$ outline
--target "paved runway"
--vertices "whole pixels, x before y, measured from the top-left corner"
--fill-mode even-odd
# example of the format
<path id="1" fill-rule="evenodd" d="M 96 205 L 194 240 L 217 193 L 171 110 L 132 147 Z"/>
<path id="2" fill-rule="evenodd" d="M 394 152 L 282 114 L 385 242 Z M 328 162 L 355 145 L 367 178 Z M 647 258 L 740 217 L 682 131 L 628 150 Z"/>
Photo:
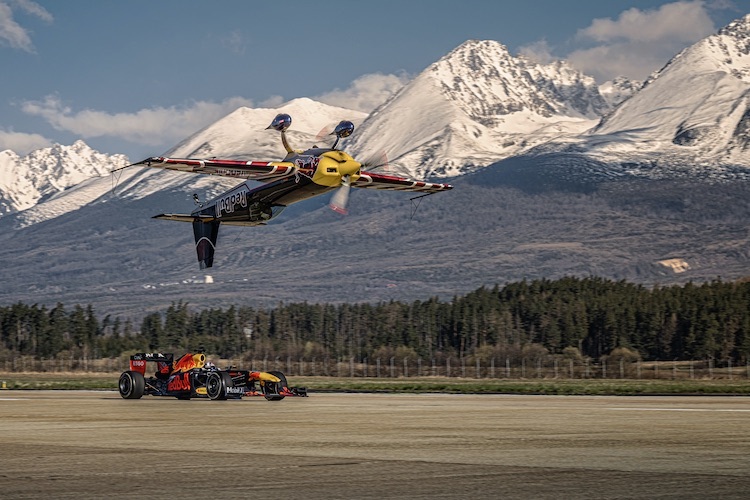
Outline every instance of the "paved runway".
<path id="1" fill-rule="evenodd" d="M 223 402 L 146 397 L 138 401 L 122 400 L 116 392 L 52 391 L 0 391 L 0 498 L 158 498 L 182 497 L 331 499 L 338 498 L 749 498 L 750 494 L 750 397 L 591 397 L 561 396 L 320 394 L 274 403 L 259 399 Z"/>

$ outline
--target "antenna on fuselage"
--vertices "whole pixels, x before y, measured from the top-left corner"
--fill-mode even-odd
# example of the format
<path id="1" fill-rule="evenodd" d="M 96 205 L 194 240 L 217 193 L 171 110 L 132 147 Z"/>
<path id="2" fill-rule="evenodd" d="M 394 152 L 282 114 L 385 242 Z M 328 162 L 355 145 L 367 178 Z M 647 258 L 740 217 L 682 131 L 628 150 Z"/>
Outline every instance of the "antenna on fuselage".
<path id="1" fill-rule="evenodd" d="M 277 115 L 272 122 L 266 129 L 273 129 L 281 132 L 282 143 L 286 151 L 291 154 L 295 152 L 291 147 L 288 142 L 285 132 L 290 126 L 292 122 L 292 119 L 290 115 L 282 113 Z"/>

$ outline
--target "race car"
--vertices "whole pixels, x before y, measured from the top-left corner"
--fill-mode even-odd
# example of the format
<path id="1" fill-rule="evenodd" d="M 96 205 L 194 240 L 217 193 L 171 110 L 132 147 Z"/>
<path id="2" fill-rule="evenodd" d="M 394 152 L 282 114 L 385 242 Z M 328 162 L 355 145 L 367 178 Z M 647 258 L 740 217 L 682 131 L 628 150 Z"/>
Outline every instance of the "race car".
<path id="1" fill-rule="evenodd" d="M 175 361 L 173 353 L 138 353 L 130 356 L 130 370 L 124 372 L 120 375 L 118 386 L 121 397 L 125 399 L 139 399 L 145 394 L 157 396 L 169 396 L 184 400 L 195 398 L 207 398 L 214 400 L 239 399 L 246 396 L 262 396 L 271 401 L 279 401 L 288 396 L 307 397 L 306 388 L 289 388 L 284 374 L 279 371 L 263 372 L 259 371 L 237 370 L 232 367 L 222 370 L 207 361 L 204 353 L 187 353 Z M 145 377 L 148 362 L 156 362 L 156 371 L 154 376 Z"/>

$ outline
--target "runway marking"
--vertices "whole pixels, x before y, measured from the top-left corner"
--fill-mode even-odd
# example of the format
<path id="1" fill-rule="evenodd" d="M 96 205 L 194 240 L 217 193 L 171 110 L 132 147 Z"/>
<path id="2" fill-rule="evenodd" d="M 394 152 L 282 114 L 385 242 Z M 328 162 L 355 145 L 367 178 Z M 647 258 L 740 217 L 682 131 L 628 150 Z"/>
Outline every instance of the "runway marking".
<path id="1" fill-rule="evenodd" d="M 619 408 L 609 408 L 609 410 L 620 411 L 660 411 L 683 412 L 750 412 L 750 409 L 709 409 L 687 408 L 637 408 L 621 407 Z"/>

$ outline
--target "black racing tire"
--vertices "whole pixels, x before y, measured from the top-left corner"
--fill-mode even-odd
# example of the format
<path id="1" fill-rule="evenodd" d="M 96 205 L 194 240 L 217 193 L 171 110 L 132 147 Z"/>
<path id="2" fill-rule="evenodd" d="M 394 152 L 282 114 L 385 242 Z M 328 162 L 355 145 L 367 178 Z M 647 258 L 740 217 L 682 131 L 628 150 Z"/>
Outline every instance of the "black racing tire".
<path id="1" fill-rule="evenodd" d="M 232 378 L 227 372 L 213 371 L 208 374 L 206 381 L 206 388 L 208 397 L 212 400 L 227 400 L 227 387 L 233 387 L 234 385 Z"/>
<path id="2" fill-rule="evenodd" d="M 270 373 L 281 380 L 278 382 L 265 382 L 264 388 L 264 392 L 278 393 L 284 387 L 289 387 L 285 376 L 282 372 L 278 371 L 271 371 L 267 373 Z M 270 401 L 279 401 L 283 400 L 285 396 L 280 395 L 276 394 L 265 394 L 264 398 Z"/>
<path id="3" fill-rule="evenodd" d="M 139 399 L 145 394 L 145 378 L 140 372 L 132 371 L 126 371 L 121 374 L 118 384 L 119 393 L 123 399 Z"/>

